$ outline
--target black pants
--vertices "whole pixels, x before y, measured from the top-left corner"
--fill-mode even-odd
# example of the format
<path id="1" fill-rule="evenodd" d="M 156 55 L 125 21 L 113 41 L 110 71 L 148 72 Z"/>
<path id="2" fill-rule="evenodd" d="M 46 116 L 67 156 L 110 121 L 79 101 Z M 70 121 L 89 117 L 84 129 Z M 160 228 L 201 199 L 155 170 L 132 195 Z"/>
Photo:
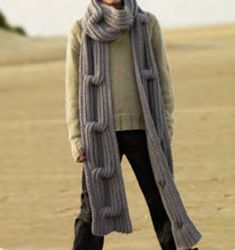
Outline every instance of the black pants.
<path id="1" fill-rule="evenodd" d="M 162 250 L 176 250 L 176 248 L 171 230 L 170 222 L 164 207 L 157 187 L 154 178 L 148 153 L 145 130 L 137 129 L 135 130 L 116 131 L 116 134 L 118 142 L 120 155 L 120 160 L 122 159 L 122 155 L 125 154 L 133 170 L 143 194 L 148 207 L 155 232 Z M 75 221 L 74 227 L 75 235 L 73 246 L 73 250 L 99 250 L 103 249 L 104 241 L 104 236 L 96 236 L 91 234 L 91 213 L 88 201 L 89 199 L 84 180 L 85 176 L 83 170 L 83 175 L 81 199 L 81 210 Z"/>

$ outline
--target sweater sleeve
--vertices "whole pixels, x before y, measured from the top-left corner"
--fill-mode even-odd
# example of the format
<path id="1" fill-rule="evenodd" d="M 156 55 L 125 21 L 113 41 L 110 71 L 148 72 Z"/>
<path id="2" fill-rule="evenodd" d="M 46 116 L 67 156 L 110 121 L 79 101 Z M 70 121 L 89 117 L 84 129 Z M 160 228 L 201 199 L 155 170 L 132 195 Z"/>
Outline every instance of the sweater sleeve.
<path id="1" fill-rule="evenodd" d="M 166 51 L 166 43 L 158 20 L 155 15 L 154 16 L 151 12 L 150 15 L 152 19 L 152 32 L 151 41 L 154 55 L 159 72 L 160 83 L 162 92 L 165 109 L 167 123 L 170 136 L 171 141 L 174 133 L 175 112 L 174 107 L 174 91 L 172 83 L 171 72 Z"/>
<path id="2" fill-rule="evenodd" d="M 68 134 L 69 142 L 70 142 L 73 160 L 76 162 L 77 158 L 82 151 L 81 138 L 79 117 L 78 100 L 78 86 L 79 82 L 78 75 L 79 53 L 80 49 L 80 44 L 81 28 L 77 20 L 73 25 L 71 29 L 67 38 L 67 42 L 65 56 L 65 104 L 66 122 Z"/>

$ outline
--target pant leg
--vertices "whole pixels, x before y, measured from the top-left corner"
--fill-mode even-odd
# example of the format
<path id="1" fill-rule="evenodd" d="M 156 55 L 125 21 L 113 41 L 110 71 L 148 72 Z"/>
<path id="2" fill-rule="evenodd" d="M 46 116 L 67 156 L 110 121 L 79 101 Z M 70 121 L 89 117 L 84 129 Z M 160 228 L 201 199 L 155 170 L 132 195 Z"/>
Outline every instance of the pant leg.
<path id="1" fill-rule="evenodd" d="M 91 229 L 91 223 L 92 219 L 91 215 L 91 211 L 89 203 L 89 198 L 85 182 L 85 175 L 84 170 L 83 168 L 82 175 L 82 189 L 80 201 L 81 201 L 80 211 L 76 219 L 75 218 L 74 229 L 74 235 L 73 250 L 101 250 L 103 249 L 104 241 L 104 236 L 97 236 L 92 234 Z"/>
<path id="2" fill-rule="evenodd" d="M 82 190 L 80 200 L 81 202 L 80 211 L 74 222 L 74 236 L 73 249 L 71 250 L 102 250 L 104 245 L 104 236 L 97 236 L 92 234 L 91 229 L 91 224 L 92 220 L 91 209 L 89 203 L 89 198 L 86 186 L 85 179 L 85 173 L 83 168 L 82 175 Z M 120 140 L 118 134 L 116 134 L 118 143 L 120 160 L 122 159 L 123 152 L 122 151 L 122 145 Z"/>
<path id="3" fill-rule="evenodd" d="M 128 131 L 123 131 L 122 136 L 124 154 L 125 154 L 133 170 L 143 194 L 148 207 L 155 232 L 162 249 L 165 250 L 176 250 L 176 248 L 171 229 L 170 221 L 166 212 L 159 193 L 158 188 L 155 182 L 154 176 L 152 171 L 151 164 L 148 152 L 147 145 L 145 130 L 130 130 Z"/>

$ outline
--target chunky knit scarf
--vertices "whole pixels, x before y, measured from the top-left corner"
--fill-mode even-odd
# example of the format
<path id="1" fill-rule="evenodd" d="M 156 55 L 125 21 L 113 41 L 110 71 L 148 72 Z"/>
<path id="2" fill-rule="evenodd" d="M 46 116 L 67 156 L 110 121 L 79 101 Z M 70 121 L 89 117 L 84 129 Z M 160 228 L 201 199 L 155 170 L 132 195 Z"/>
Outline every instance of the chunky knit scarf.
<path id="1" fill-rule="evenodd" d="M 201 235 L 188 216 L 174 182 L 173 171 L 173 165 L 169 132 L 167 126 L 157 67 L 149 38 L 148 21 L 147 13 L 142 10 L 134 0 L 124 0 L 124 9 L 119 9 L 96 0 L 91 0 L 82 23 L 83 28 L 79 61 L 79 115 L 81 132 L 82 150 L 86 155 L 84 166 L 87 190 L 89 195 L 92 217 L 92 233 L 99 236 L 107 234 L 113 231 L 129 233 L 133 230 L 128 209 L 124 183 L 121 168 L 117 140 L 114 126 L 111 90 L 109 55 L 109 44 L 118 37 L 121 31 L 129 30 L 131 36 L 136 82 L 144 116 L 148 150 L 156 183 L 158 187 L 167 213 L 172 224 L 172 231 L 178 249 L 188 249 L 199 240 Z"/>

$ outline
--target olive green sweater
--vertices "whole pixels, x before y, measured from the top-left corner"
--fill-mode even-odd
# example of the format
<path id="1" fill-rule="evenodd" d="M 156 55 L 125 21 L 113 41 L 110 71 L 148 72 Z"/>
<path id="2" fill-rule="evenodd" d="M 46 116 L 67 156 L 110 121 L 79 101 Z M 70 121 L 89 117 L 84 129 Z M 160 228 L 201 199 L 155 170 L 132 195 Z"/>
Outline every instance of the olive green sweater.
<path id="1" fill-rule="evenodd" d="M 115 130 L 144 129 L 144 121 L 136 85 L 130 34 L 128 31 L 122 31 L 118 38 L 110 43 L 110 64 L 111 88 L 113 100 L 113 109 Z M 81 37 L 81 23 L 82 19 L 78 19 L 72 26 L 67 40 L 65 74 L 65 93 L 66 115 L 66 121 L 68 130 L 69 140 L 71 145 L 72 155 L 75 162 L 80 153 L 81 141 L 78 107 L 78 85 L 79 81 L 78 76 L 78 70 L 79 56 Z M 165 41 L 158 21 L 155 15 L 150 12 L 147 12 L 149 19 L 149 33 L 151 37 L 151 41 L 154 54 L 159 72 L 160 81 L 164 102 L 168 127 L 169 129 L 171 140 L 173 135 L 174 117 L 174 94 L 169 66 L 166 53 Z"/>

